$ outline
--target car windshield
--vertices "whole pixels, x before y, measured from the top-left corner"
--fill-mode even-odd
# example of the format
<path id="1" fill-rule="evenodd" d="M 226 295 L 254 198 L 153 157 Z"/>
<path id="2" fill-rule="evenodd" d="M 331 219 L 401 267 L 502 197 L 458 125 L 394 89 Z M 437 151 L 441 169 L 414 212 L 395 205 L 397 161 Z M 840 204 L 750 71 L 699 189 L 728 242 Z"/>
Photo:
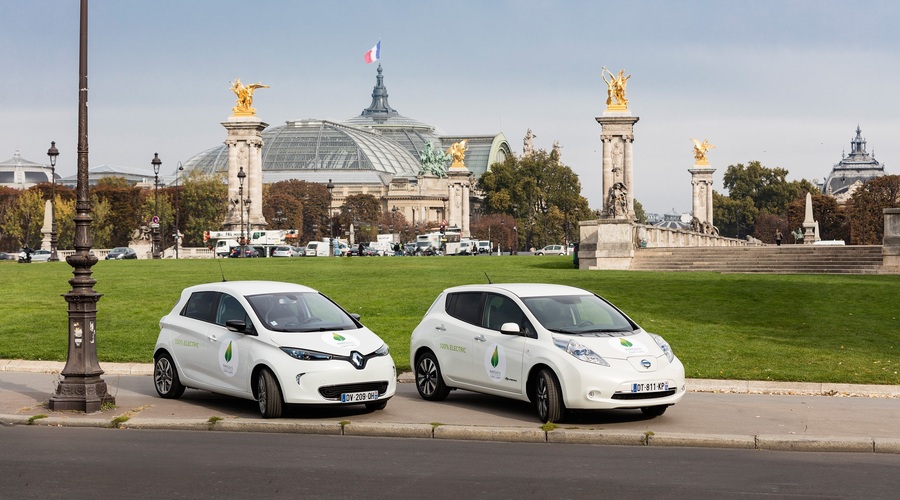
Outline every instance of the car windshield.
<path id="1" fill-rule="evenodd" d="M 127 248 L 121 247 L 115 247 L 109 252 L 112 253 L 125 253 L 127 250 Z"/>
<path id="2" fill-rule="evenodd" d="M 594 295 L 569 295 L 565 296 L 531 297 L 522 299 L 526 306 L 544 327 L 553 332 L 567 334 L 616 336 L 630 334 L 638 327 L 613 306 L 604 300 Z"/>
<path id="3" fill-rule="evenodd" d="M 270 330 L 284 332 L 311 332 L 358 329 L 358 325 L 349 315 L 324 295 L 314 292 L 307 292 L 299 293 L 289 292 L 263 294 L 246 297 L 260 321 Z"/>

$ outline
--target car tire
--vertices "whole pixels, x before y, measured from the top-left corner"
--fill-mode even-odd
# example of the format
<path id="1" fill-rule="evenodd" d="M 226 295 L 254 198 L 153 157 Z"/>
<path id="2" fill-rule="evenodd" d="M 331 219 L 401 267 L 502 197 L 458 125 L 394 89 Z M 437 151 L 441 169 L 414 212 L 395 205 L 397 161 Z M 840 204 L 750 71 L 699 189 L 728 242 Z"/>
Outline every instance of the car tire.
<path id="1" fill-rule="evenodd" d="M 154 383 L 156 390 L 160 397 L 168 399 L 177 399 L 185 392 L 185 386 L 181 384 L 175 365 L 171 357 L 168 353 L 163 353 L 156 357 L 154 364 Z"/>
<path id="2" fill-rule="evenodd" d="M 263 369 L 258 372 L 256 383 L 257 387 L 257 397 L 260 413 L 263 418 L 278 418 L 282 415 L 283 402 L 280 388 L 274 375 L 267 369 Z"/>
<path id="3" fill-rule="evenodd" d="M 415 378 L 417 391 L 423 399 L 430 401 L 437 401 L 444 400 L 449 394 L 450 390 L 443 381 L 440 368 L 435 355 L 429 351 L 418 357 L 415 368 Z"/>
<path id="4" fill-rule="evenodd" d="M 388 400 L 379 400 L 372 402 L 365 403 L 365 406 L 368 410 L 373 411 L 382 410 L 386 408 Z"/>
<path id="5" fill-rule="evenodd" d="M 560 387 L 556 377 L 552 371 L 548 369 L 542 369 L 537 374 L 535 384 L 535 404 L 538 416 L 542 422 L 549 423 L 557 423 L 563 419 L 565 411 L 562 399 Z"/>
<path id="6" fill-rule="evenodd" d="M 642 413 L 647 416 L 654 417 L 660 416 L 664 414 L 668 407 L 668 405 L 656 405 L 658 406 L 642 407 L 641 409 Z"/>

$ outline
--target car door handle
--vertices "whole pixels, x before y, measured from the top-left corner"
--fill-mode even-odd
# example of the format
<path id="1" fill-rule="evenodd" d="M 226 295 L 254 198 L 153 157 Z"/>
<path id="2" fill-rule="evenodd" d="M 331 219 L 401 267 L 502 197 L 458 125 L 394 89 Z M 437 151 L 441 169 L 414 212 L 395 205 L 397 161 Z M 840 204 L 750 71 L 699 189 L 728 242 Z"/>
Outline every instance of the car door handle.
<path id="1" fill-rule="evenodd" d="M 436 326 L 435 329 L 441 331 L 446 331 L 446 327 L 445 326 L 441 324 Z"/>
<path id="2" fill-rule="evenodd" d="M 474 339 L 481 342 L 485 342 L 486 339 L 485 339 L 484 335 L 481 335 L 474 337 Z"/>
<path id="3" fill-rule="evenodd" d="M 216 335 L 212 334 L 214 335 L 209 335 L 208 338 L 211 342 L 217 342 L 217 338 Z"/>

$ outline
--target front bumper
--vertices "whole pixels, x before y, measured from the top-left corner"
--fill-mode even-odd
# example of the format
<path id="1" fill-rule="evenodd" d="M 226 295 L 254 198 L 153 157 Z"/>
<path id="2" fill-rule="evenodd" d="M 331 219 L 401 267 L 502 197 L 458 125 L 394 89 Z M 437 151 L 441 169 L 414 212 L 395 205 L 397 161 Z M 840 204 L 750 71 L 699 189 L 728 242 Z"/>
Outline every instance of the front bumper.
<path id="1" fill-rule="evenodd" d="M 285 404 L 330 404 L 341 405 L 340 394 L 379 390 L 378 400 L 392 397 L 396 391 L 397 377 L 396 368 L 389 355 L 370 359 L 363 370 L 355 369 L 350 363 L 341 360 L 319 361 L 309 361 L 290 364 L 290 368 L 284 367 L 277 371 Z"/>

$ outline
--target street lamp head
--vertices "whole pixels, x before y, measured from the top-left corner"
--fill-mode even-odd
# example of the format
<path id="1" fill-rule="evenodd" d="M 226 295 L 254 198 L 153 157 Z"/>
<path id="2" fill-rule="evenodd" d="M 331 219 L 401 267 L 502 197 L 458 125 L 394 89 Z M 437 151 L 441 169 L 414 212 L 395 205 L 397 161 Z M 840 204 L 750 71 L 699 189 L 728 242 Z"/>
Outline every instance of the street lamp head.
<path id="1" fill-rule="evenodd" d="M 158 157 L 158 153 L 154 153 L 154 157 L 151 162 L 155 175 L 159 175 L 160 167 L 162 163 L 160 159 Z"/>
<path id="2" fill-rule="evenodd" d="M 329 195 L 331 195 L 335 186 L 332 181 L 332 179 L 329 179 L 328 183 L 326 184 L 326 188 L 329 193 Z"/>
<path id="3" fill-rule="evenodd" d="M 240 186 L 242 186 L 245 178 L 246 178 L 246 174 L 244 171 L 242 166 L 241 166 L 237 175 L 237 177 L 239 181 Z"/>
<path id="4" fill-rule="evenodd" d="M 55 141 L 51 141 L 51 147 L 49 148 L 47 153 L 50 158 L 50 163 L 52 168 L 55 168 L 55 166 L 59 152 L 55 145 Z"/>

